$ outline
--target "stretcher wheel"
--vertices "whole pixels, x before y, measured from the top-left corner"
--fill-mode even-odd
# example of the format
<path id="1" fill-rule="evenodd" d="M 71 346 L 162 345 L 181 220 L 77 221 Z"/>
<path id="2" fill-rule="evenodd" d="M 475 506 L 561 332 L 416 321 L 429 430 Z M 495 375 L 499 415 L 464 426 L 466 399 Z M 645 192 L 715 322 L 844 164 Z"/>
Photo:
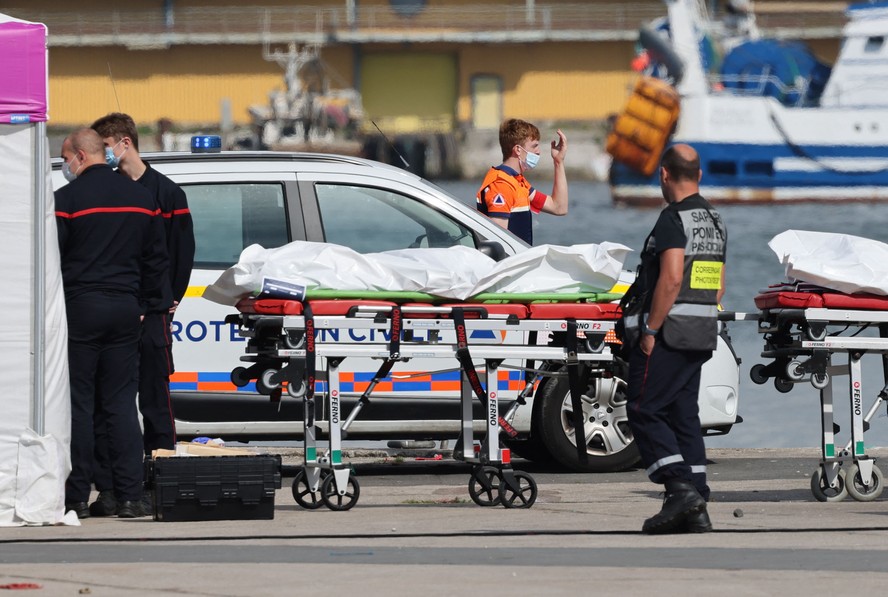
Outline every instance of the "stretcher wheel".
<path id="1" fill-rule="evenodd" d="M 792 381 L 779 377 L 774 378 L 774 385 L 777 391 L 781 393 L 788 393 L 793 389 L 794 385 Z"/>
<path id="2" fill-rule="evenodd" d="M 272 382 L 272 378 L 278 371 L 274 369 L 265 369 L 259 376 L 256 381 L 256 387 L 258 392 L 265 395 L 270 395 L 275 390 L 279 389 L 282 385 L 279 383 Z"/>
<path id="3" fill-rule="evenodd" d="M 498 490 L 499 499 L 505 508 L 530 508 L 535 502 L 537 495 L 537 486 L 533 477 L 528 474 L 518 471 L 512 474 L 516 488 L 510 485 L 505 476 L 501 479 Z"/>
<path id="4" fill-rule="evenodd" d="M 750 377 L 752 381 L 756 384 L 761 385 L 766 383 L 769 378 L 765 373 L 766 366 L 762 364 L 755 364 L 750 370 Z"/>
<path id="5" fill-rule="evenodd" d="M 823 390 L 822 389 L 826 388 L 829 384 L 830 379 L 828 373 L 814 373 L 811 377 L 811 383 L 814 388 Z"/>
<path id="6" fill-rule="evenodd" d="M 290 349 L 299 349 L 304 346 L 305 338 L 304 334 L 295 332 L 289 332 L 289 331 L 284 334 L 283 341 L 285 346 Z"/>
<path id="7" fill-rule="evenodd" d="M 475 466 L 473 470 L 468 486 L 470 496 L 476 504 L 483 507 L 496 506 L 500 504 L 501 500 L 499 489 L 502 479 L 502 474 L 498 468 L 491 466 Z"/>
<path id="8" fill-rule="evenodd" d="M 248 373 L 247 372 L 247 368 L 240 366 L 235 368 L 231 371 L 230 378 L 231 382 L 237 387 L 245 387 L 251 381 Z"/>
<path id="9" fill-rule="evenodd" d="M 293 481 L 292 488 L 292 493 L 295 500 L 301 507 L 311 510 L 318 509 L 323 505 L 323 501 L 319 498 L 318 493 L 312 491 L 308 483 L 307 476 L 303 468 L 296 475 Z"/>
<path id="10" fill-rule="evenodd" d="M 820 341 L 825 339 L 827 335 L 827 330 L 824 324 L 819 330 L 815 331 L 809 326 L 807 327 L 805 331 L 808 338 L 813 341 Z"/>
<path id="11" fill-rule="evenodd" d="M 849 467 L 846 476 L 848 494 L 855 500 L 864 502 L 876 500 L 882 493 L 884 488 L 883 475 L 879 468 L 874 465 L 872 468 L 872 472 L 869 486 L 866 486 L 863 481 L 859 467 L 856 463 Z"/>
<path id="12" fill-rule="evenodd" d="M 839 470 L 837 478 L 836 487 L 834 488 L 828 486 L 826 478 L 823 473 L 822 467 L 820 467 L 812 474 L 811 481 L 811 491 L 817 501 L 824 502 L 836 502 L 844 500 L 848 494 L 848 490 L 846 484 L 846 474 L 844 470 Z"/>
<path id="13" fill-rule="evenodd" d="M 321 497 L 324 503 L 330 510 L 339 511 L 343 511 L 351 509 L 357 502 L 360 495 L 360 486 L 355 475 L 349 475 L 346 490 L 344 495 L 339 495 L 334 474 L 329 474 L 322 482 L 320 488 Z"/>
<path id="14" fill-rule="evenodd" d="M 801 362 L 793 360 L 788 363 L 786 367 L 786 372 L 787 376 L 790 380 L 799 381 L 803 379 L 804 375 L 804 370 Z"/>
<path id="15" fill-rule="evenodd" d="M 306 383 L 301 380 L 297 382 L 292 382 L 288 383 L 287 388 L 287 393 L 292 397 L 297 398 L 301 398 L 305 395 L 306 391 Z"/>

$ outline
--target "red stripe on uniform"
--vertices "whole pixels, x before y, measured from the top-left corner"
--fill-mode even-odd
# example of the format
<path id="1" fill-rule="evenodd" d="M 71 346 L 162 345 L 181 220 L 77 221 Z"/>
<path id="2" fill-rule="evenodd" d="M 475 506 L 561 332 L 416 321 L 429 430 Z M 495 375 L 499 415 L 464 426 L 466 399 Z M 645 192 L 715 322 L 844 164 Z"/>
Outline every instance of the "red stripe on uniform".
<path id="1" fill-rule="evenodd" d="M 164 351 L 167 367 L 167 372 L 172 371 L 173 367 L 171 360 L 171 346 L 172 342 L 170 325 L 168 324 L 165 316 L 161 316 L 160 320 L 163 336 L 169 348 Z M 164 383 L 168 414 L 170 419 L 173 438 L 173 444 L 175 445 L 177 438 L 175 422 L 169 386 L 169 380 L 165 385 Z"/>
<path id="2" fill-rule="evenodd" d="M 116 208 L 109 207 L 105 208 L 92 208 L 71 213 L 56 211 L 55 213 L 57 217 L 71 219 L 83 216 L 101 213 L 141 213 L 147 215 L 154 216 L 160 214 L 160 210 L 152 210 L 135 207 L 118 207 Z"/>
<path id="3" fill-rule="evenodd" d="M 175 210 L 171 212 L 165 212 L 161 214 L 163 217 L 168 219 L 179 215 L 190 214 L 190 210 L 187 208 Z"/>

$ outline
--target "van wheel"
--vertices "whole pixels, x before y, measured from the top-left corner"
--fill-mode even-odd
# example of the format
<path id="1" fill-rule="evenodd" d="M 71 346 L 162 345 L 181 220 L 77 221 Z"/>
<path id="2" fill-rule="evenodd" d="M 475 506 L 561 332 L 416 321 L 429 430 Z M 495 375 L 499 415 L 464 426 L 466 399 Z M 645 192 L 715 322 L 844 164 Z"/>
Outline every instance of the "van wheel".
<path id="1" fill-rule="evenodd" d="M 625 381 L 616 377 L 607 379 L 584 376 L 586 388 L 582 397 L 585 425 L 581 438 L 586 444 L 587 464 L 583 465 L 578 461 L 573 420 L 573 411 L 567 377 L 554 378 L 542 386 L 535 400 L 542 400 L 540 427 L 543 442 L 555 461 L 569 469 L 581 472 L 615 472 L 630 468 L 638 462 L 639 454 L 628 422 L 627 409 L 627 386 Z"/>

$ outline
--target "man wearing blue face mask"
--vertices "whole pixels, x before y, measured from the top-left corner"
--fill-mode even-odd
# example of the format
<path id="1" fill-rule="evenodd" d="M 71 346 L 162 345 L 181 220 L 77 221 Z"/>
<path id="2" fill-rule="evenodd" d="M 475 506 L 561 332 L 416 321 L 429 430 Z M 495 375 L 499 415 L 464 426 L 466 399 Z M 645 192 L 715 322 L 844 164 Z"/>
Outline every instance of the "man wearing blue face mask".
<path id="1" fill-rule="evenodd" d="M 138 132 L 132 117 L 122 113 L 111 113 L 93 122 L 92 127 L 104 141 L 107 165 L 118 168 L 118 174 L 137 182 L 150 192 L 162 216 L 164 224 L 164 237 L 170 261 L 168 276 L 173 302 L 168 313 L 153 313 L 146 317 L 142 326 L 140 351 L 138 403 L 144 426 L 144 449 L 147 457 L 156 449 L 171 449 L 175 447 L 176 439 L 174 416 L 169 388 L 169 377 L 174 371 L 170 325 L 177 306 L 186 292 L 193 264 L 195 245 L 192 220 L 185 193 L 179 186 L 141 159 L 138 146 Z M 90 507 L 93 516 L 108 516 L 114 514 L 116 506 L 113 494 L 109 490 L 111 483 L 106 443 L 101 434 L 102 429 L 100 421 L 97 426 L 96 473 L 94 480 L 100 496 Z"/>
<path id="2" fill-rule="evenodd" d="M 533 244 L 531 213 L 543 212 L 561 216 L 568 213 L 568 188 L 564 164 L 567 148 L 566 138 L 561 129 L 557 131 L 558 139 L 551 142 L 551 154 L 554 165 L 554 181 L 551 195 L 547 195 L 534 188 L 524 177 L 525 172 L 536 167 L 539 161 L 541 147 L 539 130 L 535 125 L 519 119 L 508 119 L 500 126 L 499 139 L 504 163 L 489 170 L 476 196 L 477 209 L 528 243 Z"/>

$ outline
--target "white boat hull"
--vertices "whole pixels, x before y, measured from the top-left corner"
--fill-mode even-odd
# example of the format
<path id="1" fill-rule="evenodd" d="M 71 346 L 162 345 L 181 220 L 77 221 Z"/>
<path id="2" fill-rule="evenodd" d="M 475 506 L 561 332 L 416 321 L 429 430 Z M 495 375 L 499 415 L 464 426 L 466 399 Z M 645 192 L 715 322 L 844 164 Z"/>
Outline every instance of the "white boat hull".
<path id="1" fill-rule="evenodd" d="M 739 95 L 730 89 L 708 85 L 696 52 L 696 43 L 673 43 L 687 70 L 677 89 L 681 95 L 681 113 L 669 143 L 688 143 L 701 155 L 702 192 L 709 200 L 717 203 L 831 201 L 888 201 L 888 82 L 888 42 L 873 50 L 874 40 L 885 40 L 875 33 L 888 34 L 888 9 L 864 7 L 850 10 L 851 21 L 846 28 L 846 39 L 840 58 L 834 67 L 820 105 L 808 107 L 786 106 L 771 96 Z M 661 200 L 657 174 L 643 176 L 616 162 L 610 174 L 614 202 L 628 204 L 659 204 Z M 693 27 L 673 27 L 673 35 L 691 36 L 700 26 L 692 21 L 701 17 L 680 0 L 669 0 L 670 17 Z"/>

